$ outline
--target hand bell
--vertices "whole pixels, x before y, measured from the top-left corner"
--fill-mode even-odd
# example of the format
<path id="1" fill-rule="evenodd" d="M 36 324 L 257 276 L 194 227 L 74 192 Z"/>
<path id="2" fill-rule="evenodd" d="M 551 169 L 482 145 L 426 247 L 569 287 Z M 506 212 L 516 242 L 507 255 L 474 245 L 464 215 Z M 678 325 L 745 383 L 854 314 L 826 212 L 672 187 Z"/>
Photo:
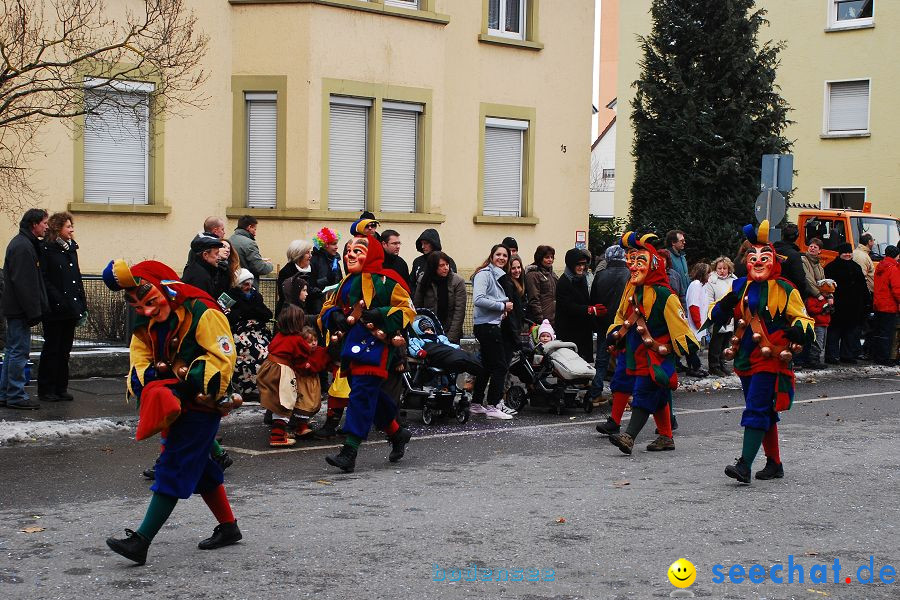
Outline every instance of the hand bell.
<path id="1" fill-rule="evenodd" d="M 660 345 L 658 348 L 658 354 L 662 356 L 667 356 L 669 353 L 669 349 L 668 347 L 664 345 Z"/>
<path id="2" fill-rule="evenodd" d="M 761 347 L 760 351 L 763 357 L 767 358 L 771 357 L 772 353 L 772 349 L 771 348 L 767 346 L 762 346 L 764 347 Z"/>
<path id="3" fill-rule="evenodd" d="M 733 360 L 735 353 L 734 349 L 730 348 L 726 348 L 723 352 L 723 357 L 728 360 Z"/>
<path id="4" fill-rule="evenodd" d="M 779 353 L 779 359 L 784 362 L 789 362 L 793 358 L 793 354 L 787 350 L 784 350 Z"/>

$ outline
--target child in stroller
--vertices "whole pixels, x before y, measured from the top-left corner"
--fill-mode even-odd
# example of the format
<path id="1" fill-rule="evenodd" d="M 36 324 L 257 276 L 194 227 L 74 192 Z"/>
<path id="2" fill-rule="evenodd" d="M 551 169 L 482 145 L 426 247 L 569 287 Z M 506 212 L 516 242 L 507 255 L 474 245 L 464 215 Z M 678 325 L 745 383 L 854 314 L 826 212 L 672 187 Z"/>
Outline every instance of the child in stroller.
<path id="1" fill-rule="evenodd" d="M 468 395 L 455 385 L 458 374 L 465 372 L 475 375 L 481 374 L 483 367 L 480 360 L 470 353 L 461 350 L 459 346 L 450 342 L 433 312 L 427 309 L 417 309 L 417 315 L 407 329 L 408 349 L 407 369 L 403 374 L 405 389 L 399 406 L 404 409 L 421 410 L 423 423 L 430 426 L 436 417 L 453 415 L 459 424 L 465 424 L 470 416 Z"/>
<path id="2" fill-rule="evenodd" d="M 560 415 L 567 408 L 581 407 L 587 413 L 592 413 L 594 406 L 586 392 L 595 374 L 595 368 L 577 354 L 577 347 L 574 343 L 555 340 L 555 331 L 546 318 L 539 327 L 533 327 L 530 338 L 533 351 L 531 361 L 525 354 L 513 372 L 528 389 L 521 385 L 510 385 L 506 392 L 505 405 L 519 411 L 529 399 L 529 391 L 532 400 L 539 398 L 546 400 L 551 410 Z"/>

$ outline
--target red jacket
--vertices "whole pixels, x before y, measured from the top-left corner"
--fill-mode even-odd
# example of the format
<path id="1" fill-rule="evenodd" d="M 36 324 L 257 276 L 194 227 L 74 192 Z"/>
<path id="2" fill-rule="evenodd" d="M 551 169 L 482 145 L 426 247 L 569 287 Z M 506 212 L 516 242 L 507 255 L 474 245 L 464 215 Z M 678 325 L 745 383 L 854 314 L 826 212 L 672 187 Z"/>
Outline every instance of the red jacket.
<path id="1" fill-rule="evenodd" d="M 875 271 L 873 307 L 876 312 L 895 313 L 900 312 L 900 266 L 896 259 L 885 257 L 878 264 Z"/>
<path id="2" fill-rule="evenodd" d="M 269 355 L 279 363 L 287 364 L 299 375 L 306 375 L 324 370 L 330 363 L 329 355 L 323 347 L 318 346 L 313 350 L 301 335 L 284 335 L 278 332 L 268 346 Z"/>
<path id="3" fill-rule="evenodd" d="M 809 297 L 805 302 L 807 311 L 814 319 L 816 327 L 829 327 L 831 320 L 831 314 L 824 314 L 823 310 L 828 301 L 826 297 L 821 300 L 816 297 Z"/>

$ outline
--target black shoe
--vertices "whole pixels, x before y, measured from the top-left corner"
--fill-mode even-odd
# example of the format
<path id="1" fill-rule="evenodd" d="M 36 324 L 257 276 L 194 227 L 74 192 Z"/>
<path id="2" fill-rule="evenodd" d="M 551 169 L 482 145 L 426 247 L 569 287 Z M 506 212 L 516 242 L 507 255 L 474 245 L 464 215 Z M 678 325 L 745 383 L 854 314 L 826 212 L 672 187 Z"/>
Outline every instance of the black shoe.
<path id="1" fill-rule="evenodd" d="M 621 428 L 619 424 L 616 424 L 614 420 L 610 416 L 605 423 L 600 423 L 596 425 L 596 430 L 600 433 L 606 435 L 611 435 L 618 434 Z"/>
<path id="2" fill-rule="evenodd" d="M 858 360 L 854 358 L 841 358 L 839 363 L 850 364 L 857 364 Z"/>
<path id="3" fill-rule="evenodd" d="M 837 360 L 838 359 L 828 358 L 826 357 L 824 361 L 825 364 L 831 365 L 835 365 L 840 364 L 841 361 Z"/>
<path id="4" fill-rule="evenodd" d="M 273 420 L 272 411 L 268 410 L 266 410 L 264 415 L 263 422 L 266 425 L 271 425 Z"/>
<path id="5" fill-rule="evenodd" d="M 223 471 L 233 464 L 233 460 L 225 450 L 219 455 L 211 457 L 214 462 L 219 465 L 219 466 Z"/>
<path id="6" fill-rule="evenodd" d="M 322 426 L 314 431 L 312 435 L 318 439 L 329 439 L 335 437 L 337 434 L 337 426 L 340 421 L 333 419 L 327 419 Z"/>
<path id="7" fill-rule="evenodd" d="M 65 391 L 61 392 L 57 392 L 56 395 L 61 401 L 72 401 L 74 400 L 74 396 Z"/>
<path id="8" fill-rule="evenodd" d="M 234 544 L 242 539 L 242 535 L 237 525 L 237 520 L 227 523 L 221 523 L 215 527 L 212 536 L 199 542 L 198 548 L 202 550 L 210 550 Z"/>
<path id="9" fill-rule="evenodd" d="M 125 529 L 126 535 L 124 539 L 107 538 L 106 542 L 110 549 L 122 556 L 137 563 L 138 565 L 142 565 L 146 563 L 147 552 L 151 542 L 139 533 L 133 531 L 129 529 Z"/>
<path id="10" fill-rule="evenodd" d="M 750 483 L 751 473 L 749 465 L 747 465 L 742 457 L 736 460 L 735 464 L 725 467 L 725 473 L 727 476 L 737 480 L 742 483 L 748 484 Z"/>
<path id="11" fill-rule="evenodd" d="M 391 444 L 392 449 L 389 455 L 389 460 L 391 463 L 395 463 L 401 460 L 405 453 L 405 448 L 411 439 L 412 436 L 410 431 L 405 428 L 401 428 L 391 436 L 388 439 Z"/>
<path id="12" fill-rule="evenodd" d="M 767 480 L 784 477 L 783 465 L 780 463 L 775 463 L 772 459 L 767 457 L 766 466 L 755 474 L 755 478 L 761 480 Z"/>
<path id="13" fill-rule="evenodd" d="M 144 478 L 151 480 L 155 480 L 155 469 L 159 462 L 159 456 L 152 467 L 141 472 Z"/>
<path id="14" fill-rule="evenodd" d="M 696 369 L 688 368 L 685 372 L 686 375 L 691 377 L 698 378 L 703 378 L 708 376 L 710 373 L 702 369 Z"/>
<path id="15" fill-rule="evenodd" d="M 40 404 L 32 400 L 28 399 L 23 401 L 17 402 L 7 401 L 6 405 L 8 409 L 9 408 L 21 410 L 37 410 L 41 408 Z"/>
<path id="16" fill-rule="evenodd" d="M 811 362 L 806 365 L 806 367 L 810 370 L 821 370 L 827 368 L 825 364 L 817 362 Z"/>
<path id="17" fill-rule="evenodd" d="M 42 394 L 38 393 L 38 399 L 42 402 L 59 402 L 63 400 L 61 397 L 55 394 Z"/>
<path id="18" fill-rule="evenodd" d="M 355 468 L 355 463 L 358 452 L 358 450 L 350 446 L 345 444 L 336 456 L 326 456 L 326 462 L 331 465 L 339 468 L 346 473 L 352 473 Z"/>
<path id="19" fill-rule="evenodd" d="M 722 377 L 726 376 L 726 374 L 724 370 L 723 370 L 719 367 L 711 367 L 709 370 L 709 374 L 712 376 L 718 377 Z"/>
<path id="20" fill-rule="evenodd" d="M 0 398 L 0 407 L 5 407 L 7 406 L 7 402 L 5 398 Z"/>

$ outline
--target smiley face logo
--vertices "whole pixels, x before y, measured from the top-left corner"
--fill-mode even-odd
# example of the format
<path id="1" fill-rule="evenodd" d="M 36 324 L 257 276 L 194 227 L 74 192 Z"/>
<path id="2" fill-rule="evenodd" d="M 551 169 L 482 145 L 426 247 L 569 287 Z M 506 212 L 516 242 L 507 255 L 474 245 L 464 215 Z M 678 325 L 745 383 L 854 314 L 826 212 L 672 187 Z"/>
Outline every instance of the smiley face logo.
<path id="1" fill-rule="evenodd" d="M 681 558 L 671 564 L 667 572 L 668 578 L 672 585 L 678 588 L 686 588 L 693 584 L 696 578 L 696 569 L 692 563 L 686 559 Z"/>

